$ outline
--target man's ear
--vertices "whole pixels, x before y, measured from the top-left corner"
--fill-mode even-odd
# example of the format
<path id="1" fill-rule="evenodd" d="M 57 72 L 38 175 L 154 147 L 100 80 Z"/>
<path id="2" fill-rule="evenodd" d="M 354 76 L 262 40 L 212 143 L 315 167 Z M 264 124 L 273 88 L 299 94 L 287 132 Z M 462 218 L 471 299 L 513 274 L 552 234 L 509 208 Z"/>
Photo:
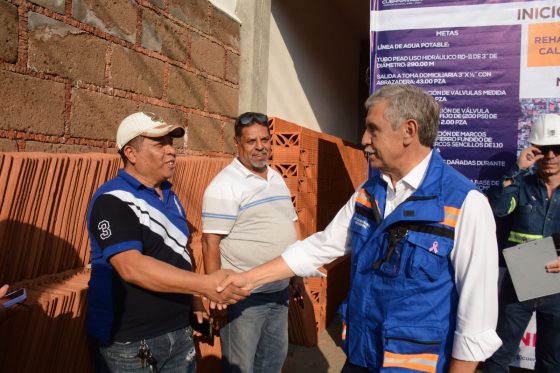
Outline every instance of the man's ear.
<path id="1" fill-rule="evenodd" d="M 419 127 L 417 121 L 413 119 L 408 119 L 401 125 L 403 132 L 403 143 L 406 145 L 410 145 L 416 137 L 417 139 L 418 137 Z"/>
<path id="2" fill-rule="evenodd" d="M 127 145 L 126 144 L 122 151 L 125 157 L 127 158 L 128 162 L 134 165 L 136 163 L 137 159 L 136 149 L 133 146 Z"/>

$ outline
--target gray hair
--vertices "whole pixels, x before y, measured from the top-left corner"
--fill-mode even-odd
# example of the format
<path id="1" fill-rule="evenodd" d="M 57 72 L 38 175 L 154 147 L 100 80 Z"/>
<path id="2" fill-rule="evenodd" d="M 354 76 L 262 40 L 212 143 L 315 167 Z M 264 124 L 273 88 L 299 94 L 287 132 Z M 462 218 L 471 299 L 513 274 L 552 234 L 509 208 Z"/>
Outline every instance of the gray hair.
<path id="1" fill-rule="evenodd" d="M 365 106 L 366 110 L 382 101 L 386 101 L 387 105 L 384 114 L 385 119 L 390 122 L 394 130 L 399 129 L 400 122 L 404 120 L 413 119 L 419 124 L 419 140 L 421 144 L 427 147 L 433 147 L 438 133 L 440 107 L 438 102 L 424 90 L 412 85 L 387 85 L 375 91 L 366 101 Z"/>

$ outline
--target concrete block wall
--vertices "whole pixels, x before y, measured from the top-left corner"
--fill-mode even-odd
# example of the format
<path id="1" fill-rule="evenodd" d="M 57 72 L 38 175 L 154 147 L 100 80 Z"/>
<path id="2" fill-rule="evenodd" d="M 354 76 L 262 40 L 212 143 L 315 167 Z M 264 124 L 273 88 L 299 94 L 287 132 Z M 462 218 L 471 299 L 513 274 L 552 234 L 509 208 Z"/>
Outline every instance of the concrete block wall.
<path id="1" fill-rule="evenodd" d="M 172 122 L 184 125 L 188 129 L 185 138 L 177 143 L 181 154 L 230 157 L 234 151 L 232 140 L 234 118 L 238 115 L 240 25 L 205 0 L 0 0 L 0 140 L 0 151 L 83 152 L 115 153 L 114 137 L 118 124 L 126 115 L 139 110 L 152 111 Z"/>

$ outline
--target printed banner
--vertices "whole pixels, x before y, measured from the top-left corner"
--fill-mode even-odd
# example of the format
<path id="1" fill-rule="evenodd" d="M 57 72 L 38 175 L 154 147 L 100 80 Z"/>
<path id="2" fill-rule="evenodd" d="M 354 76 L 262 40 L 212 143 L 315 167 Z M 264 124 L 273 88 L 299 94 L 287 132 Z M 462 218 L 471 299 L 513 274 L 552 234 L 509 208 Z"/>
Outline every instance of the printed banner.
<path id="1" fill-rule="evenodd" d="M 484 191 L 498 184 L 501 177 L 516 160 L 520 150 L 526 147 L 531 125 L 538 115 L 545 113 L 560 113 L 560 4 L 556 1 L 465 0 L 461 1 L 429 0 L 374 0 L 371 5 L 371 86 L 373 90 L 387 84 L 415 84 L 429 91 L 442 105 L 439 135 L 435 146 L 448 163 L 475 182 Z"/>
<path id="2" fill-rule="evenodd" d="M 527 141 L 532 123 L 539 115 L 547 113 L 560 113 L 560 4 L 557 0 L 541 1 L 473 0 L 371 0 L 371 90 L 389 84 L 415 84 L 425 89 L 441 103 L 440 129 L 436 146 L 448 163 L 472 180 L 483 192 L 498 184 L 501 178 L 515 162 L 520 151 L 528 145 Z M 534 343 L 536 339 L 534 317 L 520 343 L 520 350 L 513 365 L 531 369 L 534 365 Z"/>

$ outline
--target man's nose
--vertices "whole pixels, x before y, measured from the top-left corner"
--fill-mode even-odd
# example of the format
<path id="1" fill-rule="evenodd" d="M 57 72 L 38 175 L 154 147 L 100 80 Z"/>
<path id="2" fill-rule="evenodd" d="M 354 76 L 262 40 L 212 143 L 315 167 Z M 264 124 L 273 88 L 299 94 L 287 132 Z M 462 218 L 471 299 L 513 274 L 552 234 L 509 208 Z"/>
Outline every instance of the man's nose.
<path id="1" fill-rule="evenodd" d="M 165 150 L 166 148 L 166 153 L 172 155 L 176 155 L 176 150 L 173 144 L 167 144 Z"/>
<path id="2" fill-rule="evenodd" d="M 371 145 L 371 135 L 370 137 L 367 131 L 368 130 L 365 130 L 362 137 L 361 143 L 364 147 L 368 145 Z"/>

